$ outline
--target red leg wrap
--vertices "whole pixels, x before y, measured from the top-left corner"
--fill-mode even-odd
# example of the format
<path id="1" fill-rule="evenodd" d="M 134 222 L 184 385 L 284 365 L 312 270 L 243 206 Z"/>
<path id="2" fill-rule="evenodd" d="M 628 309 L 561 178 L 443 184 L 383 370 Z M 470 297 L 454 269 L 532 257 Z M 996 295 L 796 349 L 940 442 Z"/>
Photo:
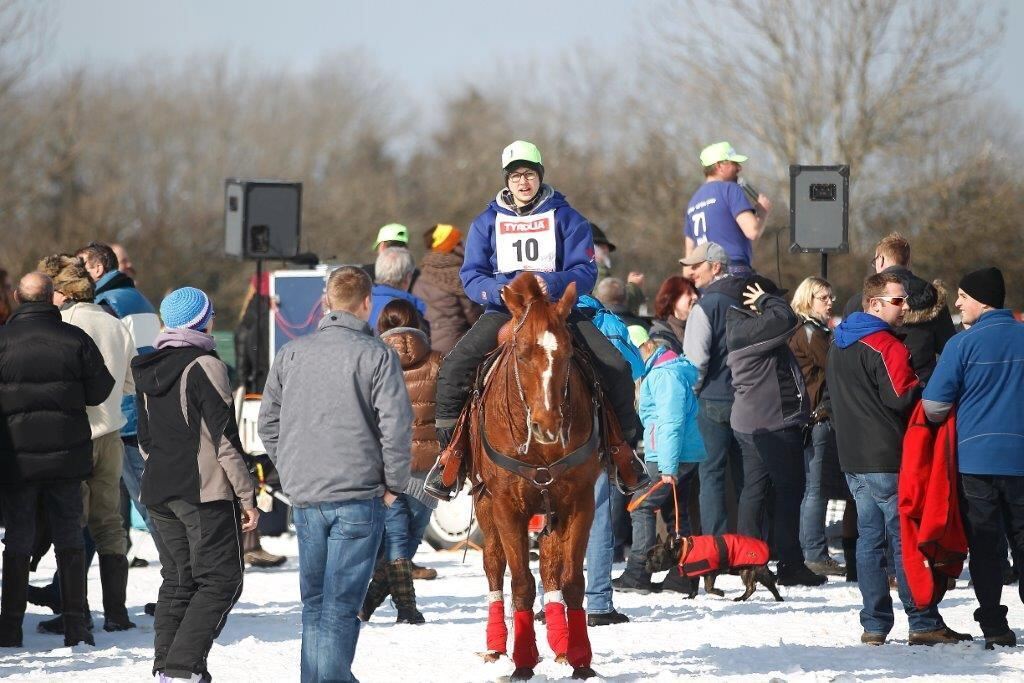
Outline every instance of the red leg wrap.
<path id="1" fill-rule="evenodd" d="M 586 612 L 582 609 L 568 609 L 567 613 L 568 639 L 567 659 L 574 668 L 590 666 L 592 661 L 592 652 L 587 630 L 587 623 Z"/>
<path id="2" fill-rule="evenodd" d="M 512 659 L 517 668 L 520 667 L 534 669 L 539 661 L 539 656 L 534 628 L 534 615 L 532 610 L 515 610 L 513 615 L 514 635 L 514 642 Z"/>
<path id="3" fill-rule="evenodd" d="M 507 652 L 507 645 L 508 629 L 505 621 L 504 608 L 504 602 L 499 600 L 490 603 L 489 608 L 488 621 L 486 634 L 487 650 L 503 654 Z"/>
<path id="4" fill-rule="evenodd" d="M 556 656 L 566 654 L 568 643 L 568 629 L 564 604 L 560 602 L 549 602 L 544 605 L 547 640 L 550 647 Z"/>

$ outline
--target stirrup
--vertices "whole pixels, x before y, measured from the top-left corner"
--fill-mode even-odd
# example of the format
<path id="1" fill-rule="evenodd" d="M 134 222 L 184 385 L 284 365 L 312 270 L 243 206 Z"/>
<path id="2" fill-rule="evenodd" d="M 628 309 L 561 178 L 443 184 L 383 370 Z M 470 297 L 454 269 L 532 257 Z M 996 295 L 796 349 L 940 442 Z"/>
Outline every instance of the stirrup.
<path id="1" fill-rule="evenodd" d="M 461 489 L 461 481 L 457 480 L 451 487 L 447 486 L 443 483 L 442 470 L 440 459 L 438 459 L 428 472 L 425 479 L 424 486 L 424 491 L 429 495 L 442 502 L 449 502 L 455 499 Z"/>
<path id="2" fill-rule="evenodd" d="M 651 476 L 635 451 L 629 463 L 637 477 L 637 483 L 632 486 L 628 486 L 622 480 L 618 468 L 612 464 L 610 475 L 612 481 L 618 490 L 625 495 L 629 496 L 650 486 L 652 482 Z"/>

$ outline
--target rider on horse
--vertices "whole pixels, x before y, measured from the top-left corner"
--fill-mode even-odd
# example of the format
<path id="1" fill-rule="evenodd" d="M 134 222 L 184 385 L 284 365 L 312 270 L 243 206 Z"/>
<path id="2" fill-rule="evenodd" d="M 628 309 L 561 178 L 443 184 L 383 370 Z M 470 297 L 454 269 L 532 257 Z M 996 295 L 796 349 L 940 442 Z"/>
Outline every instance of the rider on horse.
<path id="1" fill-rule="evenodd" d="M 532 271 L 549 299 L 557 300 L 572 281 L 581 294 L 591 292 L 597 277 L 590 223 L 568 203 L 563 195 L 543 182 L 544 170 L 539 149 L 527 141 L 515 141 L 504 149 L 502 156 L 505 186 L 473 222 L 466 241 L 465 260 L 459 275 L 469 298 L 485 307 L 485 312 L 445 358 L 437 381 L 437 408 L 435 424 L 443 455 L 428 475 L 425 489 L 443 500 L 453 496 L 461 483 L 461 477 L 447 484 L 442 481 L 443 467 L 455 426 L 470 393 L 473 376 L 487 354 L 497 347 L 499 331 L 511 318 L 503 300 L 502 289 L 522 271 Z M 646 471 L 627 444 L 634 442 L 640 425 L 634 408 L 634 388 L 628 362 L 589 320 L 575 310 L 569 320 L 578 340 L 588 348 L 611 411 L 618 420 L 623 443 L 606 444 L 619 473 L 619 479 L 634 489 L 648 482 Z"/>

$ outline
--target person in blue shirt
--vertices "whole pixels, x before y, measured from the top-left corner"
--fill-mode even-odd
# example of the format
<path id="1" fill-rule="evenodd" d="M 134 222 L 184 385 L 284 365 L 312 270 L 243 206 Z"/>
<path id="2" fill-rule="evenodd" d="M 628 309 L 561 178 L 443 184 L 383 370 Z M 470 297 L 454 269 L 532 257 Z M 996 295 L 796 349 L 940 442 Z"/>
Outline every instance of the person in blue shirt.
<path id="1" fill-rule="evenodd" d="M 765 195 L 758 194 L 756 205 L 752 206 L 738 180 L 739 174 L 748 157 L 737 153 L 730 143 L 722 141 L 702 149 L 700 160 L 706 180 L 688 202 L 685 220 L 685 256 L 689 256 L 696 247 L 709 241 L 721 245 L 728 255 L 730 273 L 747 277 L 753 274 L 753 242 L 761 237 L 764 231 L 767 217 L 771 209 L 771 203 Z"/>
<path id="2" fill-rule="evenodd" d="M 415 263 L 409 249 L 402 247 L 390 247 L 381 250 L 375 262 L 375 279 L 371 294 L 371 309 L 369 321 L 370 328 L 375 330 L 380 313 L 389 302 L 396 299 L 407 300 L 415 306 L 420 320 L 420 326 L 429 338 L 430 326 L 426 319 L 427 307 L 425 302 L 409 292 L 410 283 L 413 278 L 415 270 Z"/>
<path id="3" fill-rule="evenodd" d="M 563 195 L 544 182 L 544 168 L 540 151 L 533 143 L 519 140 L 506 147 L 501 154 L 505 185 L 471 225 L 465 244 L 465 260 L 459 274 L 468 297 L 486 308 L 482 315 L 445 358 L 437 381 L 437 408 L 435 424 L 443 452 L 452 438 L 456 422 L 469 395 L 473 374 L 488 353 L 497 347 L 498 331 L 511 317 L 502 300 L 502 289 L 524 270 L 535 274 L 542 290 L 552 301 L 560 298 L 569 284 L 574 282 L 580 295 L 592 292 L 597 276 L 591 227 L 587 219 L 571 207 Z M 633 386 L 629 365 L 620 353 L 589 320 L 574 311 L 568 320 L 591 351 L 608 400 L 627 443 L 635 439 L 639 426 L 633 403 Z M 439 497 L 451 497 L 456 489 L 442 484 L 440 467 L 435 466 L 428 475 L 426 489 Z M 634 456 L 616 465 L 631 468 L 644 481 L 643 465 Z M 630 450 L 619 447 L 618 454 Z"/>
<path id="4" fill-rule="evenodd" d="M 956 304 L 968 329 L 948 340 L 922 396 L 926 415 L 931 422 L 942 423 L 955 405 L 955 418 L 960 497 L 970 553 L 970 572 L 980 608 L 974 613 L 986 639 L 986 649 L 1016 645 L 1016 638 L 1007 621 L 1007 607 L 1001 605 L 1002 579 L 1001 564 L 1005 560 L 1004 537 L 1008 537 L 1018 558 L 1024 551 L 1024 325 L 1017 321 L 1010 310 L 1004 308 L 1005 285 L 1002 273 L 997 268 L 987 268 L 966 274 L 960 282 Z M 1018 589 L 1024 601 L 1024 580 Z"/>

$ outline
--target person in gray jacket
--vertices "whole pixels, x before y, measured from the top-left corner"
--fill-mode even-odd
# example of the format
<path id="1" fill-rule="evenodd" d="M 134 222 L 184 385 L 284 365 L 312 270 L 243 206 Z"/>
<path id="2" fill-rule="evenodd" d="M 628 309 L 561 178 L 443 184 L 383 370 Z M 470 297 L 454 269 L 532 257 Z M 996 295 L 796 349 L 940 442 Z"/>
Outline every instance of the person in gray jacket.
<path id="1" fill-rule="evenodd" d="M 289 342 L 275 357 L 266 382 L 259 419 L 259 434 L 281 477 L 282 487 L 291 500 L 299 547 L 302 617 L 301 680 L 305 683 L 324 681 L 355 681 L 351 668 L 359 633 L 358 612 L 367 591 L 383 532 L 384 511 L 409 484 L 413 413 L 398 356 L 386 344 L 373 337 L 367 322 L 370 312 L 372 283 L 363 269 L 344 265 L 329 276 L 324 301 L 327 312 L 314 334 Z"/>
<path id="2" fill-rule="evenodd" d="M 740 534 L 765 539 L 767 526 L 764 522 L 769 491 L 774 491 L 771 525 L 773 554 L 779 558 L 778 584 L 816 586 L 825 582 L 826 578 L 813 573 L 806 567 L 799 541 L 799 511 L 805 485 L 803 462 L 803 428 L 809 421 L 809 403 L 802 373 L 787 343 L 801 322 L 782 296 L 786 293 L 767 278 L 756 275 L 746 280 L 743 299 L 744 308 L 732 306 L 726 313 L 726 341 L 735 397 L 730 419 L 732 428 L 743 452 L 744 482 L 739 502 L 737 527 Z"/>

